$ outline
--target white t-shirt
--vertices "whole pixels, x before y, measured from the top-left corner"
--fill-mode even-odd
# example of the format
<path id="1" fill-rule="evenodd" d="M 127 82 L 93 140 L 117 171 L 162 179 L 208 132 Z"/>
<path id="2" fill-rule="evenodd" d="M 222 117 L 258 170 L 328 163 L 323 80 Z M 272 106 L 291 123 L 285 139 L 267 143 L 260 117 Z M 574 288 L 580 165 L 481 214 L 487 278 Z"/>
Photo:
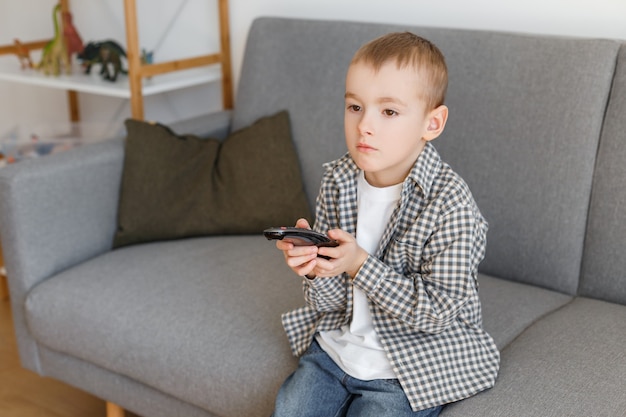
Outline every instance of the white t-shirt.
<path id="1" fill-rule="evenodd" d="M 343 371 L 354 377 L 362 380 L 385 379 L 397 378 L 395 374 L 377 335 L 373 326 L 367 295 L 360 289 L 353 287 L 353 311 L 351 323 L 337 330 L 320 332 L 317 338 L 320 345 Z M 402 183 L 390 187 L 378 188 L 370 185 L 365 179 L 362 171 L 358 179 L 358 213 L 356 239 L 358 244 L 370 254 L 375 253 L 394 209 L 400 199 Z"/>

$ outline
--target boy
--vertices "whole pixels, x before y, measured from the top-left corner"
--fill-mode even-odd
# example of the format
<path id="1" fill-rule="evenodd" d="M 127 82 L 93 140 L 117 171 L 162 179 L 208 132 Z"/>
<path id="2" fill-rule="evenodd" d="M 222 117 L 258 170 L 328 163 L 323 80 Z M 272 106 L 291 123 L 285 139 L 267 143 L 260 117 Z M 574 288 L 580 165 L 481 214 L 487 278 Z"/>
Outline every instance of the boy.
<path id="1" fill-rule="evenodd" d="M 332 416 L 437 416 L 444 404 L 465 398 L 493 386 L 499 366 L 499 353 L 491 337 L 483 330 L 476 270 L 484 255 L 487 226 L 465 182 L 442 160 L 430 142 L 443 132 L 449 111 L 443 104 L 447 86 L 447 70 L 443 54 L 430 42 L 408 32 L 384 35 L 359 48 L 347 71 L 345 101 L 345 132 L 348 154 L 327 165 L 317 200 L 315 230 L 325 232 L 340 243 L 337 247 L 296 246 L 285 241 L 276 241 L 288 264 L 303 280 L 306 306 L 283 315 L 283 323 L 294 354 L 301 357 L 299 367 L 284 383 L 276 399 L 275 417 Z M 309 228 L 308 222 L 301 218 L 295 226 Z"/>

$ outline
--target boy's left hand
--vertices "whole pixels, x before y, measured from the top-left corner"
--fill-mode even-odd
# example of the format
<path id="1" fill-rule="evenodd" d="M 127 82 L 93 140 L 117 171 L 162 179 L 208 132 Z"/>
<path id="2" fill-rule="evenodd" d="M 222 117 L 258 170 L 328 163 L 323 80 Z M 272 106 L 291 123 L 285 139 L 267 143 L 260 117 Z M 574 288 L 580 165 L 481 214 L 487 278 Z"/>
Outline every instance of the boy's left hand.
<path id="1" fill-rule="evenodd" d="M 318 258 L 314 271 L 315 275 L 319 277 L 330 277 L 339 275 L 344 272 L 348 273 L 353 279 L 359 270 L 368 257 L 368 253 L 358 245 L 354 236 L 340 229 L 333 229 L 328 231 L 328 237 L 339 242 L 339 246 L 335 247 L 322 247 L 318 249 L 318 255 L 328 256 L 332 259 L 327 260 L 322 258 Z"/>

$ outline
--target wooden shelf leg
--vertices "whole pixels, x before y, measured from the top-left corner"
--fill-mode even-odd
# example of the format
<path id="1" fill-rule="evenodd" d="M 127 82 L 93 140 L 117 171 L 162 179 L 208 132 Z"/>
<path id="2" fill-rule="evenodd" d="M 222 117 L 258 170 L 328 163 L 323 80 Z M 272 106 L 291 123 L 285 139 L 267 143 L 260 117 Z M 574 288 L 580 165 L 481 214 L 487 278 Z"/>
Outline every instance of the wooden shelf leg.
<path id="1" fill-rule="evenodd" d="M 119 406 L 116 404 L 110 402 L 106 402 L 106 416 L 109 417 L 124 417 L 125 413 L 124 409 Z"/>
<path id="2" fill-rule="evenodd" d="M 7 278 L 5 274 L 5 270 L 4 265 L 2 254 L 2 249 L 0 246 L 0 301 L 8 300 L 9 298 L 9 292 Z"/>
<path id="3" fill-rule="evenodd" d="M 231 109 L 234 107 L 232 74 L 231 64 L 230 43 L 230 34 L 229 17 L 228 0 L 219 0 L 219 18 L 221 50 L 222 90 L 223 105 L 224 109 Z"/>
<path id="4" fill-rule="evenodd" d="M 5 301 L 9 299 L 9 290 L 8 286 L 7 277 L 0 273 L 0 301 Z"/>
<path id="5" fill-rule="evenodd" d="M 144 111 L 142 91 L 142 83 L 139 41 L 137 22 L 136 0 L 124 0 L 125 14 L 125 20 L 127 43 L 127 49 L 128 75 L 131 99 L 130 97 L 131 113 L 133 118 L 141 120 L 144 118 Z"/>
<path id="6" fill-rule="evenodd" d="M 70 90 L 67 92 L 69 109 L 70 119 L 71 122 L 80 122 L 80 114 L 78 100 L 78 95 L 76 91 Z"/>

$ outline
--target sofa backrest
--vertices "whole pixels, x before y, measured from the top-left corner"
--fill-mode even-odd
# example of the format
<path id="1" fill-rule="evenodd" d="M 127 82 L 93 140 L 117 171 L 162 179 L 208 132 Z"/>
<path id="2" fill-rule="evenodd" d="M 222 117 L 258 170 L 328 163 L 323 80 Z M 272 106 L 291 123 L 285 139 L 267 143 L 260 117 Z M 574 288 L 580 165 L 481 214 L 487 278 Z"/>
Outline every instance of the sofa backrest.
<path id="1" fill-rule="evenodd" d="M 438 139 L 436 145 L 444 158 L 465 178 L 490 225 L 486 258 L 481 265 L 482 271 L 499 277 L 536 285 L 574 295 L 578 287 L 596 153 L 620 43 L 612 41 L 486 33 L 431 36 L 442 48 L 448 59 L 451 80 L 448 101 L 451 113 L 445 136 Z"/>
<path id="2" fill-rule="evenodd" d="M 593 297 L 626 304 L 626 43 L 620 49 L 614 81 L 599 148 L 591 202 L 587 237 L 585 247 L 580 291 L 581 295 Z"/>
<path id="3" fill-rule="evenodd" d="M 262 18 L 255 21 L 249 33 L 233 119 L 233 129 L 241 128 L 261 117 L 287 108 L 290 113 L 295 144 L 299 154 L 306 190 L 312 205 L 319 186 L 323 163 L 336 158 L 345 152 L 343 129 L 343 100 L 345 73 L 351 57 L 361 44 L 387 32 L 409 30 L 429 39 L 440 47 L 447 59 L 450 76 L 447 104 L 451 110 L 445 133 L 434 142 L 445 160 L 467 180 L 483 213 L 490 223 L 487 254 L 480 271 L 499 277 L 534 284 L 572 294 L 578 288 L 588 206 L 596 151 L 614 69 L 619 42 L 605 40 L 589 40 L 351 22 L 313 21 L 272 18 Z"/>

